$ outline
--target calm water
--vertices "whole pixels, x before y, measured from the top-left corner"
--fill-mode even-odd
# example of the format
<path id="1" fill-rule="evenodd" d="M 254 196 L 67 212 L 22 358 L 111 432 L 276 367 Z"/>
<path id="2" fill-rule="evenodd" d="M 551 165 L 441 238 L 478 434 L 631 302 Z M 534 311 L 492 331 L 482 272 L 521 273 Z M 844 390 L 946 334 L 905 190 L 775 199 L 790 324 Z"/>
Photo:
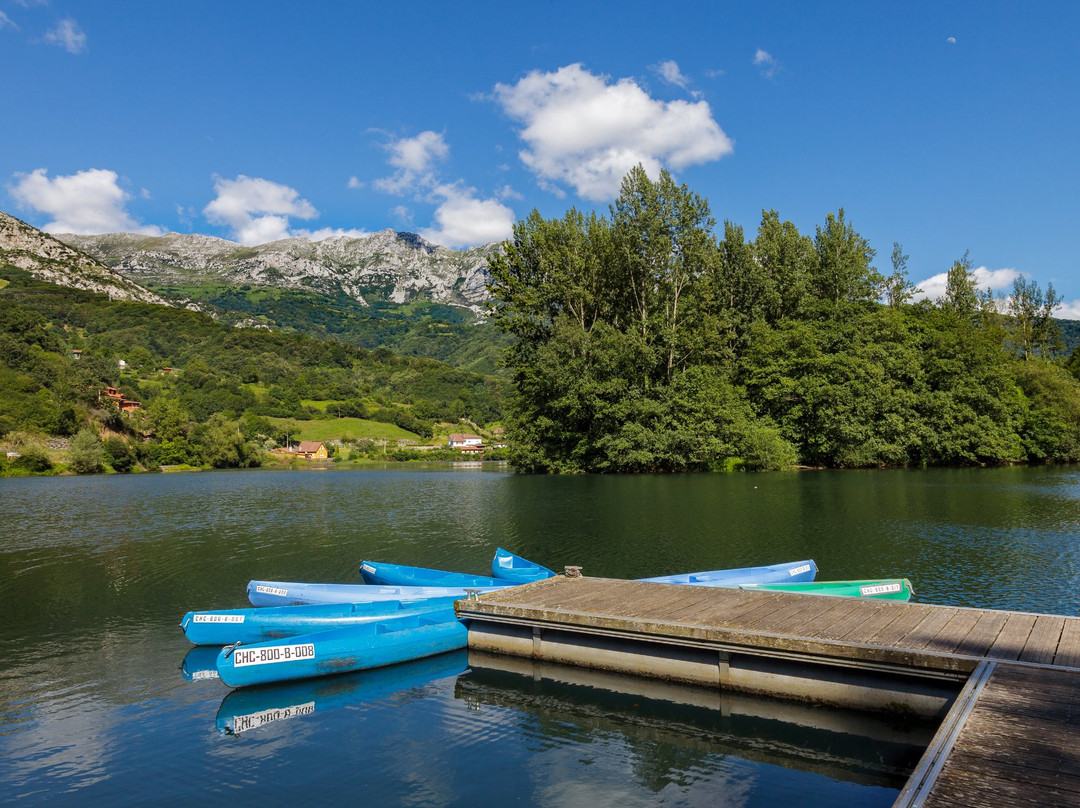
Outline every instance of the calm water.
<path id="1" fill-rule="evenodd" d="M 898 472 L 606 477 L 523 477 L 465 466 L 451 469 L 223 473 L 0 480 L 0 790 L 4 802 L 101 806 L 204 803 L 243 806 L 358 803 L 381 806 L 780 805 L 889 805 L 934 728 L 861 715 L 632 680 L 453 654 L 381 671 L 232 693 L 212 676 L 212 656 L 188 646 L 176 623 L 186 610 L 245 606 L 244 587 L 249 578 L 354 582 L 362 558 L 484 573 L 498 545 L 555 568 L 577 563 L 590 576 L 630 577 L 815 558 L 822 579 L 903 575 L 912 579 L 920 601 L 1080 615 L 1080 471 L 1075 468 Z"/>

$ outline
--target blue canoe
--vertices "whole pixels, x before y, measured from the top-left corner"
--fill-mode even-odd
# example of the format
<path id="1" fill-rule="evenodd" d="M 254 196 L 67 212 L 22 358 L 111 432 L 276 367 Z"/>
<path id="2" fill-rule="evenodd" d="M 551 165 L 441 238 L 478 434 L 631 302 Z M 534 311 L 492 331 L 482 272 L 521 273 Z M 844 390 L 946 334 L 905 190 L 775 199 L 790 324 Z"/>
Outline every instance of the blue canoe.
<path id="1" fill-rule="evenodd" d="M 232 690 L 225 696 L 217 712 L 216 727 L 221 734 L 235 735 L 257 729 L 271 723 L 306 716 L 318 712 L 345 708 L 400 692 L 422 687 L 433 681 L 459 675 L 468 669 L 468 651 L 463 649 L 378 669 L 345 674 L 328 679 L 319 678 Z M 217 672 L 215 668 L 212 675 L 217 679 Z"/>
<path id="2" fill-rule="evenodd" d="M 503 587 L 510 585 L 508 581 L 486 576 L 481 576 L 417 567 L 369 561 L 363 561 L 360 567 L 360 574 L 366 583 L 393 586 L 426 586 L 468 588 L 476 588 L 498 586 Z"/>
<path id="3" fill-rule="evenodd" d="M 641 581 L 662 583 L 721 587 L 757 583 L 802 582 L 813 581 L 817 572 L 817 566 L 813 560 L 799 561 L 765 566 L 700 572 L 636 579 Z"/>
<path id="4" fill-rule="evenodd" d="M 405 601 L 396 600 L 361 603 L 329 604 L 187 612 L 180 625 L 188 640 L 197 645 L 213 645 L 220 646 L 238 643 L 253 643 L 346 627 L 407 614 L 441 610 L 453 612 L 454 597 Z"/>
<path id="5" fill-rule="evenodd" d="M 492 574 L 499 579 L 519 584 L 527 583 L 554 577 L 556 573 L 549 569 L 538 564 L 511 553 L 502 548 L 498 548 L 492 561 Z"/>
<path id="6" fill-rule="evenodd" d="M 291 606 L 315 604 L 340 604 L 394 601 L 412 601 L 435 598 L 465 598 L 468 594 L 465 587 L 423 586 L 375 586 L 359 584 L 331 584 L 252 580 L 247 587 L 247 596 L 252 606 Z M 500 582 L 498 587 L 475 587 L 480 594 L 506 588 L 510 582 Z"/>
<path id="7" fill-rule="evenodd" d="M 231 645 L 223 648 L 217 657 L 217 670 L 222 681 L 231 688 L 369 669 L 427 657 L 466 647 L 468 633 L 463 623 L 450 612 L 430 612 L 386 619 L 355 626 L 248 645 Z"/>

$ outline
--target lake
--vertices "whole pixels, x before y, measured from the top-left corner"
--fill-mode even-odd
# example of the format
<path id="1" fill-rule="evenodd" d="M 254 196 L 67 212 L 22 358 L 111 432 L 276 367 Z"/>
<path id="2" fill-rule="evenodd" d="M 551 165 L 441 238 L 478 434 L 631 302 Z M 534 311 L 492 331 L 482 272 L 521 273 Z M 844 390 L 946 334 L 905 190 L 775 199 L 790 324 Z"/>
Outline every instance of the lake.
<path id="1" fill-rule="evenodd" d="M 1063 614 L 1080 614 L 1080 471 L 1076 467 L 707 475 L 551 477 L 517 476 L 493 465 L 11 479 L 0 479 L 0 783 L 5 803 L 94 806 L 228 804 L 236 806 L 356 803 L 381 806 L 778 805 L 890 805 L 935 728 L 924 723 L 556 668 L 538 670 L 519 660 L 470 659 L 464 651 L 384 670 L 232 692 L 213 676 L 213 652 L 191 648 L 176 625 L 187 610 L 243 607 L 249 579 L 357 582 L 362 559 L 485 573 L 497 545 L 553 568 L 579 564 L 586 575 L 627 578 L 814 558 L 821 579 L 909 576 L 920 601 Z"/>

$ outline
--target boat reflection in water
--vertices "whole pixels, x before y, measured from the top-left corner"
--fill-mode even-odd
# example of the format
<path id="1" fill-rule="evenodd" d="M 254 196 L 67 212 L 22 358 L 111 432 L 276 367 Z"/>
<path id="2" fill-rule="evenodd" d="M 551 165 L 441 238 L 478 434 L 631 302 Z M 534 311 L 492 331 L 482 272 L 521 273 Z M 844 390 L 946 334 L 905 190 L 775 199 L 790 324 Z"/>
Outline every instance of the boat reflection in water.
<path id="1" fill-rule="evenodd" d="M 461 674 L 467 670 L 467 652 L 460 650 L 418 660 L 365 671 L 313 678 L 283 683 L 242 688 L 231 692 L 224 698 L 217 712 L 216 727 L 221 734 L 237 735 L 276 722 L 337 708 L 345 707 L 424 685 L 436 680 Z M 213 648 L 215 659 L 219 649 Z"/>
<path id="2" fill-rule="evenodd" d="M 932 738 L 958 687 L 943 682 L 940 693 L 941 707 L 934 715 L 919 715 L 906 708 L 887 714 L 833 708 L 597 671 L 474 651 L 469 651 L 470 674 L 457 678 L 455 695 L 475 709 L 493 707 L 518 711 L 522 722 L 532 723 L 538 737 L 558 737 L 561 733 L 605 735 L 617 734 L 663 769 L 652 772 L 657 779 L 679 779 L 687 772 L 711 768 L 704 759 L 721 755 L 814 774 L 844 782 L 890 789 L 901 789 Z M 677 748 L 683 751 L 665 764 L 646 749 Z"/>
<path id="3" fill-rule="evenodd" d="M 209 680 L 220 680 L 216 665 L 218 655 L 221 647 L 211 646 L 197 646 L 191 648 L 184 657 L 181 666 L 181 672 L 184 679 L 193 682 Z"/>

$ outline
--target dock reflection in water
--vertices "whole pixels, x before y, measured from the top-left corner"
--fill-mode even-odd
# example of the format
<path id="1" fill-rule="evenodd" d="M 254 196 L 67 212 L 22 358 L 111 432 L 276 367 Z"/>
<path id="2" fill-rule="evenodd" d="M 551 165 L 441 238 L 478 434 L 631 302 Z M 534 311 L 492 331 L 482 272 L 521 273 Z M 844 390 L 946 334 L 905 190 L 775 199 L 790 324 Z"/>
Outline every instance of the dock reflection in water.
<path id="1" fill-rule="evenodd" d="M 640 752 L 642 768 L 653 767 L 652 777 L 675 782 L 691 774 L 717 768 L 704 759 L 719 755 L 815 774 L 843 782 L 896 790 L 902 787 L 938 728 L 939 718 L 902 711 L 892 715 L 835 709 L 616 674 L 469 651 L 470 673 L 457 679 L 455 695 L 477 709 L 495 707 L 519 711 L 521 722 L 536 722 L 535 735 L 548 738 L 569 734 L 581 741 L 583 735 L 617 733 Z"/>

